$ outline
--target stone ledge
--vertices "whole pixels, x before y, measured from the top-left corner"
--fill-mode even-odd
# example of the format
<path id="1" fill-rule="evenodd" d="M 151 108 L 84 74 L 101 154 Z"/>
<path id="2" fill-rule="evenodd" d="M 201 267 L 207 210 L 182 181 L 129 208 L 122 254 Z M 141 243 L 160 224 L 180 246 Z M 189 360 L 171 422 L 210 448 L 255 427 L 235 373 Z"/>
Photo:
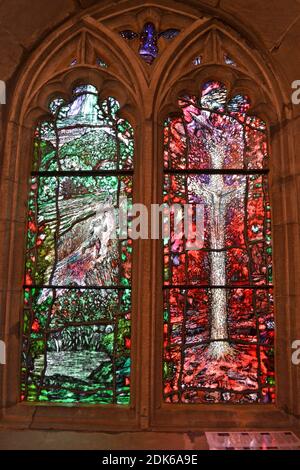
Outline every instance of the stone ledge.
<path id="1" fill-rule="evenodd" d="M 204 433 L 178 433 L 142 432 L 110 433 L 98 433 L 43 431 L 23 430 L 25 431 L 6 430 L 0 430 L 0 450 L 73 450 L 104 450 L 108 449 L 113 450 L 135 450 L 139 449 L 144 450 L 178 450 L 182 449 L 187 450 L 203 450 L 208 449 L 208 447 Z"/>

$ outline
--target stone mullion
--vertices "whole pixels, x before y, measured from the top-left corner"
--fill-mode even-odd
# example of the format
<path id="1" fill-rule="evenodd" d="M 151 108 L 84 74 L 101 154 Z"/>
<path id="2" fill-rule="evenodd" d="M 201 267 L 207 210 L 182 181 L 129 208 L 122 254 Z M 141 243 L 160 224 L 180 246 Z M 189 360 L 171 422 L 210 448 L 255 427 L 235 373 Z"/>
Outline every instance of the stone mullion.
<path id="1" fill-rule="evenodd" d="M 150 219 L 152 198 L 153 158 L 153 120 L 145 118 L 141 123 L 138 132 L 135 133 L 137 150 L 136 154 L 134 186 L 134 202 L 144 204 L 148 210 L 148 239 L 143 240 L 139 239 L 134 241 L 135 251 L 135 270 L 133 282 L 133 304 L 135 304 L 136 319 L 135 323 L 136 327 L 136 331 L 134 342 L 137 346 L 136 351 L 136 360 L 134 365 L 136 381 L 136 400 L 141 429 L 145 429 L 149 427 L 150 406 L 151 392 L 151 376 L 150 372 L 151 366 L 151 344 L 154 333 L 151 333 L 151 318 L 153 310 L 151 282 L 152 264 L 152 244 L 150 238 Z"/>
<path id="2" fill-rule="evenodd" d="M 2 326 L 0 339 L 5 341 L 6 347 L 6 364 L 3 368 L 1 402 L 4 407 L 18 402 L 20 390 L 19 382 L 20 378 L 21 323 L 22 293 L 22 278 L 24 271 L 24 263 L 26 223 L 26 212 L 30 166 L 24 156 L 28 150 L 32 141 L 31 130 L 10 121 L 7 126 L 7 146 L 4 152 L 16 158 L 5 158 L 1 173 L 1 207 L 0 256 L 1 260 L 0 289 L 2 296 L 2 301 L 0 307 L 0 314 Z M 34 410 L 33 408 L 23 415 L 30 417 Z"/>

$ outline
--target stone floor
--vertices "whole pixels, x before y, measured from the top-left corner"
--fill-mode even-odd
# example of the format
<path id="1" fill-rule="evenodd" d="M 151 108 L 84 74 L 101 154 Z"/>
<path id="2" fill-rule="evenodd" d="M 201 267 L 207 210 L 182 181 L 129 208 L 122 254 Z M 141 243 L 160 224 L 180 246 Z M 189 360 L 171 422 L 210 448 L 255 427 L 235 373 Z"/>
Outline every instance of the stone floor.
<path id="1" fill-rule="evenodd" d="M 74 449 L 83 450 L 104 450 L 108 449 L 115 450 L 137 450 L 135 449 L 153 450 L 168 449 L 166 450 L 197 449 L 208 449 L 207 443 L 204 433 L 170 433 L 148 432 L 116 433 L 117 434 L 105 433 L 98 433 L 72 432 L 62 431 L 6 430 L 0 432 L 0 450 L 70 450 Z"/>
<path id="2" fill-rule="evenodd" d="M 207 450 L 208 447 L 204 432 L 182 433 L 153 432 L 103 433 L 95 433 L 60 431 L 20 430 L 0 430 L 0 450 L 88 450 L 162 450 Z M 300 438 L 300 429 L 290 429 L 293 430 Z"/>

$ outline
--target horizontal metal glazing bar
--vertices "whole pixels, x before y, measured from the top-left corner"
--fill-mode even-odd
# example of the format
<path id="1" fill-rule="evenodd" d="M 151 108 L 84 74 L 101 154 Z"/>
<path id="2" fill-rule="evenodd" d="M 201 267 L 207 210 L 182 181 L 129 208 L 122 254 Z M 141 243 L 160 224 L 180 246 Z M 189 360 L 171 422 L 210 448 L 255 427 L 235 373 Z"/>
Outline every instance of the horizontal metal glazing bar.
<path id="1" fill-rule="evenodd" d="M 131 286 L 119 286 L 121 285 L 115 286 L 84 286 L 64 285 L 23 285 L 23 289 L 63 289 L 84 290 L 131 290 Z"/>
<path id="2" fill-rule="evenodd" d="M 271 289 L 275 286 L 269 284 L 259 285 L 208 285 L 210 284 L 202 285 L 178 285 L 170 284 L 168 285 L 164 284 L 162 289 L 247 289 L 266 290 Z"/>
<path id="3" fill-rule="evenodd" d="M 49 177 L 54 176 L 58 176 L 56 177 L 63 176 L 116 176 L 129 175 L 133 175 L 133 170 L 123 170 L 81 170 L 75 171 L 77 170 L 67 171 L 35 171 L 31 172 L 31 176 Z"/>
<path id="4" fill-rule="evenodd" d="M 221 174 L 227 174 L 236 175 L 234 174 L 243 175 L 261 175 L 267 174 L 269 173 L 269 169 L 258 169 L 254 170 L 240 169 L 170 169 L 166 169 L 165 167 L 164 172 L 166 174 Z"/>

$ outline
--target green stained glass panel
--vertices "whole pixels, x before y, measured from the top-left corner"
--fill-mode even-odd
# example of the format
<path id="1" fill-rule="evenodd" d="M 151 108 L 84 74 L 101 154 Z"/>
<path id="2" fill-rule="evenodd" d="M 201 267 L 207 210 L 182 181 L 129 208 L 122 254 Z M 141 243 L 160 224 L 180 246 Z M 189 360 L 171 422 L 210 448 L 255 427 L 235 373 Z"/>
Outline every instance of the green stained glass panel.
<path id="1" fill-rule="evenodd" d="M 129 122 L 117 116 L 119 108 L 118 102 L 111 97 L 99 104 L 97 93 L 78 90 L 78 94 L 75 94 L 74 99 L 71 103 L 66 103 L 60 100 L 56 100 L 50 104 L 50 108 L 56 119 L 42 123 L 36 131 L 35 139 L 34 164 L 34 170 L 40 171 L 95 170 L 104 170 L 133 169 L 134 143 L 133 130 Z"/>
<path id="2" fill-rule="evenodd" d="M 69 285 L 87 286 L 114 285 L 120 283 L 122 274 L 130 279 L 130 269 L 123 270 L 124 266 L 128 268 L 131 258 L 129 248 L 131 240 L 119 241 L 119 211 L 118 206 L 120 198 L 126 198 L 130 207 L 132 196 L 132 176 L 114 176 L 36 176 L 32 177 L 29 204 L 29 216 L 26 273 L 26 284 L 42 285 L 47 284 L 62 286 Z"/>
<path id="3" fill-rule="evenodd" d="M 103 403 L 129 403 L 130 365 L 130 290 L 105 289 L 95 290 L 27 288 L 25 292 L 23 362 L 22 372 L 23 378 L 22 392 L 28 401 L 39 401 Z"/>
<path id="4" fill-rule="evenodd" d="M 119 224 L 119 208 L 126 206 L 129 212 L 132 202 L 132 192 L 134 141 L 131 124 L 119 116 L 119 103 L 110 97 L 100 103 L 96 88 L 90 84 L 75 88 L 71 102 L 59 98 L 52 101 L 49 107 L 51 118 L 38 126 L 35 133 L 33 170 L 30 182 L 28 209 L 28 223 L 25 270 L 21 400 L 35 402 L 109 404 L 129 405 L 130 401 L 130 347 L 132 242 Z"/>

